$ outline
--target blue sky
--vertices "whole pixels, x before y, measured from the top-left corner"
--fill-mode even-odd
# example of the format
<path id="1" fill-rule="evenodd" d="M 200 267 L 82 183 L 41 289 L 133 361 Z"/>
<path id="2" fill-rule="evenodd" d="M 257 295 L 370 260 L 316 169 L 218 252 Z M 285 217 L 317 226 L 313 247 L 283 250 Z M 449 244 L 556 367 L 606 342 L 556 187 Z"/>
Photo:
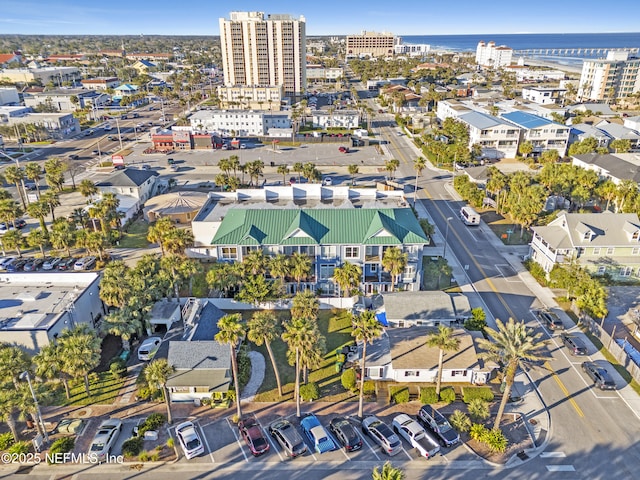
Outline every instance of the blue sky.
<path id="1" fill-rule="evenodd" d="M 191 1 L 183 3 L 173 0 L 106 0 L 101 1 L 81 0 L 1 0 L 0 5 L 0 34 L 96 34 L 111 35 L 154 34 L 177 35 L 219 35 L 218 17 L 228 17 L 230 10 L 243 11 L 262 11 L 266 13 L 287 13 L 296 16 L 305 15 L 307 23 L 307 35 L 343 35 L 362 32 L 362 30 L 390 32 L 397 35 L 500 34 L 523 33 L 567 33 L 632 32 L 640 30 L 637 13 L 637 0 L 617 0 L 610 5 L 594 0 L 539 0 L 535 2 L 512 0 L 492 0 L 485 2 L 474 0 L 459 0 L 451 2 L 439 0 L 407 0 L 396 2 L 377 0 L 326 1 L 304 2 L 297 0 L 242 1 L 225 2 L 218 0 Z"/>

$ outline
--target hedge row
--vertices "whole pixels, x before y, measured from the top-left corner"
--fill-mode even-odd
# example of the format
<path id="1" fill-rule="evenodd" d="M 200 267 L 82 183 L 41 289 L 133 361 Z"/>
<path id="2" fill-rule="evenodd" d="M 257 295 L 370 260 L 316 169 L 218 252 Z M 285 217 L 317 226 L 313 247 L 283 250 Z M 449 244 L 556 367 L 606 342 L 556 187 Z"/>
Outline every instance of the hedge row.
<path id="1" fill-rule="evenodd" d="M 472 400 L 477 399 L 483 400 L 487 402 L 490 402 L 494 400 L 494 395 L 490 387 L 486 386 L 466 386 L 462 388 L 462 394 L 464 403 L 469 404 Z"/>
<path id="2" fill-rule="evenodd" d="M 392 401 L 396 404 L 406 403 L 409 402 L 410 396 L 408 387 L 399 387 L 390 387 L 389 390 Z"/>

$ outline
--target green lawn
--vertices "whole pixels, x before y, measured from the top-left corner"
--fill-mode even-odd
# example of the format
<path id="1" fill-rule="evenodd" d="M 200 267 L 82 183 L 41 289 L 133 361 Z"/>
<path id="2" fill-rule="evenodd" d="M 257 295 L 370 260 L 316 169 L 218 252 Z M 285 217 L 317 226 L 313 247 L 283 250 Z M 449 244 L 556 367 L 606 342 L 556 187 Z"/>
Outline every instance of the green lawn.
<path id="1" fill-rule="evenodd" d="M 318 325 L 321 332 L 326 338 L 326 353 L 324 362 L 319 368 L 309 373 L 309 380 L 317 383 L 321 391 L 321 401 L 328 401 L 335 402 L 357 397 L 349 392 L 345 392 L 340 381 L 340 373 L 336 372 L 335 363 L 336 358 L 335 351 L 347 344 L 352 343 L 350 315 L 344 310 L 321 310 L 318 317 Z M 282 399 L 278 395 L 277 386 L 274 373 L 265 346 L 257 347 L 251 344 L 251 348 L 265 355 L 266 365 L 265 379 L 256 397 L 256 401 L 266 401 L 293 400 L 295 368 L 288 364 L 286 356 L 287 345 L 279 339 L 272 343 L 272 349 L 278 366 L 284 394 Z M 289 311 L 276 312 L 282 322 L 290 317 Z"/>
<path id="2" fill-rule="evenodd" d="M 143 248 L 148 247 L 149 243 L 147 240 L 147 236 L 149 227 L 148 223 L 141 219 L 138 219 L 131 224 L 123 235 L 119 242 L 119 248 Z"/>
<path id="3" fill-rule="evenodd" d="M 120 379 L 115 379 L 109 371 L 90 375 L 90 388 L 91 396 L 87 398 L 83 379 L 75 380 L 70 382 L 70 400 L 66 399 L 64 387 L 62 384 L 57 384 L 52 390 L 52 395 L 49 401 L 44 404 L 59 406 L 79 406 L 95 404 L 101 404 L 106 405 L 113 404 L 124 384 L 124 378 Z"/>

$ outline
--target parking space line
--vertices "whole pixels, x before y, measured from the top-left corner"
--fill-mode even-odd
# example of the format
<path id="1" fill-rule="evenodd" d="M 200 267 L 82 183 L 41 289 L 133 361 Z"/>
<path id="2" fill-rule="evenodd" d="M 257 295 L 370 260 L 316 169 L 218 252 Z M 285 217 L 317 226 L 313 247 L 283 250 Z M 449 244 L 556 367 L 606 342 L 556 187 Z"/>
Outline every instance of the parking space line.
<path id="1" fill-rule="evenodd" d="M 239 437 L 236 432 L 228 418 L 227 417 L 226 421 L 234 436 L 242 454 L 243 454 L 245 461 L 248 462 L 249 460 L 245 452 L 242 444 Z"/>
<path id="2" fill-rule="evenodd" d="M 264 427 L 261 427 L 265 436 L 273 449 L 278 455 L 281 461 L 283 461 L 283 458 L 280 452 L 276 443 L 268 432 Z"/>
<path id="3" fill-rule="evenodd" d="M 409 455 L 409 454 L 405 449 L 403 445 L 402 450 L 409 459 L 410 461 L 414 461 L 414 458 Z"/>
<path id="4" fill-rule="evenodd" d="M 208 443 L 208 441 L 201 426 L 198 423 L 198 427 L 202 436 L 203 440 L 205 443 L 207 447 L 208 452 L 211 459 L 212 463 L 215 463 L 215 460 L 213 456 L 213 453 Z"/>
<path id="5" fill-rule="evenodd" d="M 376 451 L 374 450 L 366 439 L 364 434 L 362 435 L 359 434 L 359 435 L 363 441 L 364 442 L 379 461 L 381 460 Z"/>

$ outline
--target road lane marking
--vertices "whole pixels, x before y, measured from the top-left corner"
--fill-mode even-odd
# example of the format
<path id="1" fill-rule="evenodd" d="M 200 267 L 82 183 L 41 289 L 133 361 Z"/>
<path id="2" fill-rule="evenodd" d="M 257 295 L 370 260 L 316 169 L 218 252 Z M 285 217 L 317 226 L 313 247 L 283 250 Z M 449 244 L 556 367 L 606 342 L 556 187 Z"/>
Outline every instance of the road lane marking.
<path id="1" fill-rule="evenodd" d="M 280 459 L 280 461 L 283 461 L 283 458 L 275 441 L 264 427 L 262 427 L 265 436 L 273 449 L 278 455 Z"/>
<path id="2" fill-rule="evenodd" d="M 365 439 L 365 435 L 361 435 L 361 437 L 363 441 L 364 442 L 379 461 L 381 460 L 377 453 L 371 446 L 367 440 Z"/>
<path id="3" fill-rule="evenodd" d="M 547 465 L 546 467 L 549 472 L 575 472 L 575 468 L 571 465 Z"/>
<path id="4" fill-rule="evenodd" d="M 563 452 L 543 452 L 540 454 L 540 458 L 562 458 L 566 457 L 565 453 Z"/>
<path id="5" fill-rule="evenodd" d="M 571 398 L 568 390 L 560 379 L 556 372 L 553 369 L 548 361 L 546 360 L 545 365 L 560 388 L 576 411 L 580 417 L 584 417 L 584 414 L 580 408 L 572 397 Z"/>

